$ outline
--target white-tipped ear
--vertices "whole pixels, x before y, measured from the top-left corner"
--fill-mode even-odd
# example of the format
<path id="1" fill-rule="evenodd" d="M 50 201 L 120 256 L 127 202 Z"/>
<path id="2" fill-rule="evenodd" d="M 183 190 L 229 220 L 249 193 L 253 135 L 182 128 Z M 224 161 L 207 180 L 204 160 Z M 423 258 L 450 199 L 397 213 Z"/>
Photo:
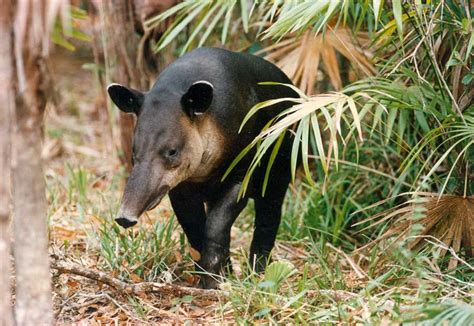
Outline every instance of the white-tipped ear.
<path id="1" fill-rule="evenodd" d="M 213 84 L 208 81 L 202 80 L 195 82 L 190 86 L 188 90 L 182 97 L 181 102 L 184 109 L 188 115 L 192 116 L 196 116 L 201 115 L 208 110 L 212 103 L 213 97 L 214 88 Z"/>
<path id="2" fill-rule="evenodd" d="M 191 85 L 201 84 L 205 84 L 209 86 L 213 89 L 214 89 L 214 85 L 208 81 L 204 80 L 200 80 L 195 82 Z"/>
<path id="3" fill-rule="evenodd" d="M 118 83 L 112 83 L 108 85 L 107 88 L 107 92 L 109 89 L 110 88 L 115 86 L 119 86 L 122 87 L 124 86 Z"/>
<path id="4" fill-rule="evenodd" d="M 142 92 L 126 87 L 116 83 L 112 83 L 107 87 L 107 91 L 110 97 L 117 107 L 122 111 L 128 113 L 133 113 L 138 114 L 143 103 L 144 95 Z"/>

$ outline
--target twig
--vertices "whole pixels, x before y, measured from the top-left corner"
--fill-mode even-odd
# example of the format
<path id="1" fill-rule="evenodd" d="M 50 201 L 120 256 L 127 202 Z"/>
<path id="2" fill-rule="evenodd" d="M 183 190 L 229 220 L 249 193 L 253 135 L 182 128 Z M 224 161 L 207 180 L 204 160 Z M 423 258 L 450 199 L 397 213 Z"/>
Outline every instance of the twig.
<path id="1" fill-rule="evenodd" d="M 98 295 L 87 301 L 80 303 L 74 304 L 70 306 L 66 306 L 67 303 L 72 297 L 62 304 L 62 310 L 60 311 L 66 310 L 64 311 L 74 310 L 78 310 L 85 307 L 98 303 L 102 301 L 106 298 L 106 295 L 102 293 L 103 294 Z M 78 293 L 77 291 L 76 294 Z"/>
<path id="2" fill-rule="evenodd" d="M 144 282 L 133 284 L 125 282 L 110 276 L 104 272 L 89 270 L 84 267 L 57 262 L 52 262 L 51 267 L 61 273 L 73 274 L 85 277 L 105 284 L 124 294 L 133 295 L 140 295 L 146 293 L 159 293 L 165 295 L 181 296 L 188 295 L 204 297 L 211 300 L 217 300 L 218 298 L 227 294 L 225 291 L 217 290 L 208 290 L 183 286 L 172 284 L 149 282 Z"/>

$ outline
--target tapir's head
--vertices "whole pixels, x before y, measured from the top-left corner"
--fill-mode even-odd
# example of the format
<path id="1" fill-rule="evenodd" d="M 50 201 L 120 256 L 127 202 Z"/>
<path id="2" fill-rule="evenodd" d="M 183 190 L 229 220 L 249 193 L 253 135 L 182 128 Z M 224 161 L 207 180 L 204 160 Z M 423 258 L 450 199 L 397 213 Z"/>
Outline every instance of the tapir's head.
<path id="1" fill-rule="evenodd" d="M 213 100 L 214 86 L 208 81 L 197 81 L 192 83 L 180 93 L 176 91 L 161 92 L 153 88 L 150 92 L 144 93 L 114 83 L 108 87 L 108 92 L 112 100 L 122 112 L 135 114 L 138 118 L 133 141 L 133 169 L 126 185 L 119 212 L 115 221 L 125 228 L 136 224 L 140 215 L 146 211 L 155 208 L 169 190 L 185 180 L 207 172 L 202 169 L 206 166 L 206 162 L 214 153 L 209 153 L 209 138 L 216 137 L 212 130 L 212 122 L 206 116 L 206 112 L 210 107 Z"/>

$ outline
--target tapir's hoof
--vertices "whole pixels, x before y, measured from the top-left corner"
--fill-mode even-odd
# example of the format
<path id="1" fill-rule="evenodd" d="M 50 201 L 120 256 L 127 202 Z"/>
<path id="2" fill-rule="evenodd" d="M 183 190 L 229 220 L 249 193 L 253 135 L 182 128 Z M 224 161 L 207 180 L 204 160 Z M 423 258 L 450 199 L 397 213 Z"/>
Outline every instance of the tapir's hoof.
<path id="1" fill-rule="evenodd" d="M 115 220 L 119 225 L 125 228 L 128 228 L 133 226 L 138 223 L 137 222 L 137 221 L 138 220 L 129 218 L 122 216 L 118 217 Z"/>
<path id="2" fill-rule="evenodd" d="M 217 289 L 219 284 L 219 281 L 215 278 L 211 276 L 207 275 L 202 275 L 200 276 L 200 280 L 198 286 L 198 287 L 204 289 Z"/>

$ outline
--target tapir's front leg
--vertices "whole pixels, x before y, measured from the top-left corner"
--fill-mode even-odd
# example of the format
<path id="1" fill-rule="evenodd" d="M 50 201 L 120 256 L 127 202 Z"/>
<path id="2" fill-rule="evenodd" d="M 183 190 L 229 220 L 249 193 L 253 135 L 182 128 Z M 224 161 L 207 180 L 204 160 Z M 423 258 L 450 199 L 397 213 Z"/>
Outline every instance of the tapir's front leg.
<path id="1" fill-rule="evenodd" d="M 182 184 L 170 191 L 169 196 L 172 206 L 177 218 L 185 233 L 192 248 L 201 253 L 203 246 L 204 231 L 206 220 L 206 214 L 203 200 L 199 194 L 199 191 L 193 188 L 192 185 L 186 184 Z"/>
<path id="2" fill-rule="evenodd" d="M 229 256 L 230 240 L 230 234 L 231 228 L 235 220 L 246 204 L 247 198 L 237 200 L 241 184 L 239 183 L 234 183 L 225 187 L 216 198 L 209 202 L 208 212 L 204 234 L 204 244 L 199 265 L 204 271 L 215 275 L 202 275 L 200 285 L 204 288 L 213 288 L 217 287 L 218 276 L 222 271 Z"/>

